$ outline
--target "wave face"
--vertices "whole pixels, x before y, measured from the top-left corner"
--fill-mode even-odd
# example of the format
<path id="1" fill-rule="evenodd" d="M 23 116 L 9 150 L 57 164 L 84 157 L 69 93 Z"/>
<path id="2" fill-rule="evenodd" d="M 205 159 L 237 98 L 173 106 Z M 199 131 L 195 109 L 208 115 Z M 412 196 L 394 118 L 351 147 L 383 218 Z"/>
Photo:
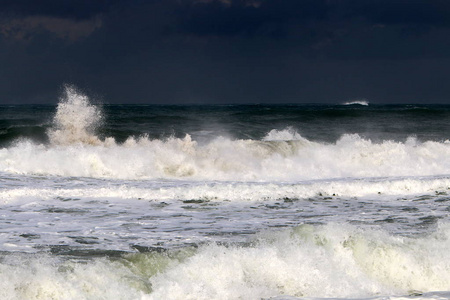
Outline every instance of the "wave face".
<path id="1" fill-rule="evenodd" d="M 381 105 L 358 103 L 331 105 L 246 105 L 214 106 L 94 105 L 94 101 L 71 85 L 66 87 L 57 106 L 0 106 L 0 204 L 3 222 L 0 239 L 0 299 L 222 299 L 450 299 L 449 215 L 450 165 L 450 105 Z"/>

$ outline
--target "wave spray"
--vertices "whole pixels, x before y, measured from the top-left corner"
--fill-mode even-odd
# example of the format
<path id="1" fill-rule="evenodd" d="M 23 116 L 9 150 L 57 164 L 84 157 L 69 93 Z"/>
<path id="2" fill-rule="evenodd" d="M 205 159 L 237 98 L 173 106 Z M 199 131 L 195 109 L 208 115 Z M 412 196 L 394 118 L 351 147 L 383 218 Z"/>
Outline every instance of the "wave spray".
<path id="1" fill-rule="evenodd" d="M 73 86 L 67 85 L 65 88 L 65 92 L 58 105 L 57 106 L 57 110 L 53 120 L 54 124 L 53 128 L 48 131 L 48 135 L 51 143 L 55 145 L 69 145 L 79 143 L 97 145 L 102 143 L 96 135 L 94 134 L 102 119 L 102 115 L 99 108 L 90 104 L 88 97 L 78 92 Z"/>

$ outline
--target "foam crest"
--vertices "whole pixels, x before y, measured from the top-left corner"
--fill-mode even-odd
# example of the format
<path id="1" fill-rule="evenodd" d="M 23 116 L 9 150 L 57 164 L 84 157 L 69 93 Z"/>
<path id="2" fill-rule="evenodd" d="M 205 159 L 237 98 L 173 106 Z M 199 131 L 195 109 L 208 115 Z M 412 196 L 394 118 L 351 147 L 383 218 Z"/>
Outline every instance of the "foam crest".
<path id="1" fill-rule="evenodd" d="M 83 143 L 95 145 L 101 144 L 101 140 L 94 133 L 102 118 L 102 115 L 98 107 L 90 104 L 88 97 L 79 92 L 72 86 L 65 86 L 65 93 L 58 104 L 56 113 L 54 117 L 54 127 L 48 131 L 48 135 L 52 144 L 57 145 L 70 145 L 76 143 Z"/>
<path id="2" fill-rule="evenodd" d="M 362 100 L 358 100 L 345 102 L 341 105 L 356 105 L 367 106 L 369 105 L 369 101 L 368 101 L 364 99 L 360 99 Z"/>
<path id="3" fill-rule="evenodd" d="M 420 299 L 445 299 L 449 293 L 435 292 L 448 290 L 450 283 L 450 224 L 440 224 L 436 231 L 427 236 L 415 238 L 396 236 L 380 230 L 365 229 L 345 224 L 329 224 L 319 226 L 303 225 L 283 231 L 260 232 L 247 246 L 208 244 L 195 249 L 187 248 L 159 253 L 155 252 L 130 254 L 114 259 L 65 260 L 47 255 L 10 254 L 2 257 L 0 267 L 0 294 L 3 299 L 159 299 L 269 299 L 288 299 L 292 297 L 304 297 L 318 299 L 388 299 L 382 295 L 392 295 L 392 299 L 418 299 L 413 294 L 423 294 Z"/>
<path id="4" fill-rule="evenodd" d="M 263 141 L 286 141 L 295 140 L 300 141 L 309 142 L 308 140 L 304 138 L 297 132 L 291 127 L 287 127 L 286 129 L 280 130 L 273 129 L 269 132 L 267 134 L 263 139 Z"/>
<path id="5" fill-rule="evenodd" d="M 305 225 L 284 232 L 262 234 L 251 247 L 229 247 L 214 245 L 202 247 L 194 256 L 150 278 L 153 291 L 146 299 L 260 299 L 285 295 L 294 297 L 341 298 L 365 298 L 383 295 L 407 295 L 413 292 L 417 293 L 447 290 L 450 283 L 450 255 L 447 250 L 450 245 L 448 225 L 443 225 L 436 233 L 424 238 L 409 238 L 394 236 L 382 231 L 360 229 L 345 225 L 330 224 L 316 227 Z"/>
<path id="6" fill-rule="evenodd" d="M 450 142 L 420 142 L 413 138 L 403 142 L 386 141 L 375 143 L 358 135 L 344 135 L 333 144 L 316 143 L 303 140 L 281 140 L 273 141 L 235 140 L 219 137 L 205 144 L 199 144 L 188 135 L 183 138 L 171 138 L 163 140 L 152 140 L 146 137 L 130 138 L 122 144 L 102 142 L 92 135 L 85 136 L 83 131 L 63 138 L 65 132 L 56 129 L 53 141 L 60 146 L 45 146 L 26 141 L 17 142 L 14 146 L 0 150 L 0 171 L 21 174 L 36 174 L 66 176 L 81 176 L 103 178 L 132 179 L 183 178 L 197 180 L 285 181 L 312 180 L 325 179 L 446 175 L 450 173 Z M 61 139 L 55 137 L 61 134 Z"/>
<path id="7" fill-rule="evenodd" d="M 88 263 L 65 261 L 61 261 L 46 255 L 34 255 L 30 256 L 20 255 L 10 255 L 3 258 L 0 264 L 0 295 L 2 299 L 27 299 L 31 300 L 44 299 L 125 299 L 139 299 L 139 295 L 145 288 L 143 281 L 135 276 L 131 271 L 119 263 L 100 259 Z"/>

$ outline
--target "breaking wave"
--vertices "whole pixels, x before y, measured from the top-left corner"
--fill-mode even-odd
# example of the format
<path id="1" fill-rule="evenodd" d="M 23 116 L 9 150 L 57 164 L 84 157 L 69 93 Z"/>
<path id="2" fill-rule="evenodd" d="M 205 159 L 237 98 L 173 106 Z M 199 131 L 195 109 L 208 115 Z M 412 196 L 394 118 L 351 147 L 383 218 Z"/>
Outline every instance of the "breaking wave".
<path id="1" fill-rule="evenodd" d="M 318 299 L 400 299 L 448 299 L 448 292 L 436 292 L 447 290 L 450 284 L 449 224 L 441 224 L 437 230 L 426 236 L 418 238 L 399 237 L 380 230 L 363 229 L 344 224 L 329 224 L 319 226 L 303 225 L 287 230 L 276 232 L 262 232 L 246 246 L 212 244 L 201 246 L 197 249 L 191 248 L 128 254 L 116 259 L 95 259 L 87 263 L 40 255 L 25 256 L 17 254 L 3 257 L 0 263 L 1 293 L 4 299 L 143 299 L 269 299 L 297 299 L 307 297 Z"/>
<path id="2" fill-rule="evenodd" d="M 245 139 L 235 139 L 218 136 L 206 142 L 198 143 L 188 134 L 183 138 L 171 137 L 163 139 L 152 139 L 145 135 L 138 137 L 129 137 L 122 143 L 118 143 L 112 137 L 100 138 L 96 132 L 101 124 L 103 116 L 100 109 L 90 103 L 88 98 L 71 87 L 67 87 L 65 95 L 58 104 L 52 127 L 48 131 L 50 144 L 40 144 L 27 140 L 20 140 L 10 147 L 0 149 L 0 172 L 35 175 L 75 176 L 124 179 L 156 179 L 223 180 L 258 181 L 289 181 L 346 178 L 364 178 L 398 176 L 430 176 L 450 174 L 450 141 L 437 142 L 433 141 L 421 142 L 412 137 L 403 142 L 386 140 L 376 143 L 357 134 L 345 134 L 333 143 L 313 142 L 303 137 L 291 127 L 281 130 L 271 130 L 261 140 Z"/>
<path id="3" fill-rule="evenodd" d="M 262 234 L 254 243 L 252 247 L 237 247 L 209 246 L 201 248 L 194 256 L 173 266 L 151 278 L 153 292 L 146 299 L 182 299 L 188 295 L 196 299 L 261 299 L 272 296 L 285 295 L 296 297 L 317 297 L 360 298 L 387 294 L 396 295 L 419 294 L 432 291 L 447 290 L 450 283 L 449 269 L 449 254 L 446 250 L 449 245 L 448 226 L 443 226 L 435 233 L 425 238 L 415 239 L 394 236 L 382 231 L 364 230 L 344 225 L 331 224 L 322 226 L 303 225 L 283 232 Z"/>
<path id="4" fill-rule="evenodd" d="M 279 180 L 311 180 L 335 178 L 354 178 L 400 176 L 428 176 L 449 174 L 450 166 L 450 142 L 420 142 L 413 138 L 403 142 L 386 141 L 375 143 L 358 135 L 343 135 L 337 142 L 330 144 L 312 142 L 294 135 L 292 140 L 234 140 L 223 137 L 218 137 L 208 143 L 200 145 L 187 134 L 184 138 L 150 139 L 144 136 L 139 138 L 130 137 L 122 144 L 118 144 L 111 140 L 101 141 L 94 136 L 82 134 L 80 139 L 64 138 L 52 138 L 58 143 L 49 145 L 37 144 L 27 140 L 18 142 L 12 147 L 0 149 L 0 171 L 9 173 L 128 179 L 187 178 L 191 179 L 268 181 Z M 57 130 L 55 135 L 62 133 Z"/>

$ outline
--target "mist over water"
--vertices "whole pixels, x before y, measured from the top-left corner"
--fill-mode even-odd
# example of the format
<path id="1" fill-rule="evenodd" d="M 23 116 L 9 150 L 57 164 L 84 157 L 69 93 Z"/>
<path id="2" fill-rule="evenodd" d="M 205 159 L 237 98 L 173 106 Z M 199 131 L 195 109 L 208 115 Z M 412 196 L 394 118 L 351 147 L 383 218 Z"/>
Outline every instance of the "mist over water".
<path id="1" fill-rule="evenodd" d="M 359 101 L 335 105 L 161 106 L 93 105 L 88 96 L 67 85 L 57 106 L 0 107 L 0 202 L 3 222 L 0 231 L 0 298 L 5 299 L 450 299 L 449 215 L 450 161 L 450 107 L 427 105 L 382 106 Z"/>

